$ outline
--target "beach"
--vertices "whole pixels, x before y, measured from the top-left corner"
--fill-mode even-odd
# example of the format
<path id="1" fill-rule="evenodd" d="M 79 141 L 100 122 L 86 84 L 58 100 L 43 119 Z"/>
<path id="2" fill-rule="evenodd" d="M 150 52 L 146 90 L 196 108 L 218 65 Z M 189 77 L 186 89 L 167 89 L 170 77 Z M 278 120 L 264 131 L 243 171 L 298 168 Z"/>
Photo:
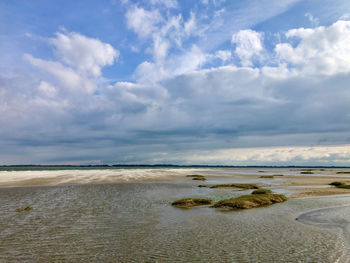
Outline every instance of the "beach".
<path id="1" fill-rule="evenodd" d="M 83 170 L 76 169 L 45 171 L 0 171 L 0 237 L 2 241 L 0 245 L 0 262 L 185 262 L 347 262 L 349 254 L 348 247 L 349 241 L 347 209 L 350 209 L 350 189 L 342 189 L 327 185 L 333 181 L 350 181 L 350 176 L 338 173 L 347 169 L 336 169 L 320 171 L 313 170 L 311 174 L 302 174 L 303 169 L 277 168 L 174 168 L 151 169 L 105 169 Z M 170 206 L 174 200 L 187 197 L 208 198 L 215 201 L 251 193 L 252 190 L 214 189 L 207 187 L 198 187 L 199 184 L 209 186 L 230 183 L 254 183 L 262 187 L 287 196 L 288 201 L 267 207 L 225 212 L 207 206 L 182 209 Z M 187 175 L 203 175 L 206 181 L 197 181 Z M 30 206 L 32 210 L 19 212 L 15 209 Z"/>
<path id="2" fill-rule="evenodd" d="M 285 189 L 294 193 L 288 195 L 292 198 L 350 194 L 350 190 L 337 188 L 328 185 L 334 181 L 350 182 L 350 169 L 321 169 L 283 168 L 269 168 L 265 169 L 261 168 L 160 168 L 152 169 L 148 168 L 140 169 L 87 169 L 75 168 L 77 169 L 53 170 L 41 170 L 7 171 L 0 171 L 0 187 L 23 186 L 39 186 L 73 184 L 116 183 L 135 182 L 158 182 L 173 181 L 184 182 L 188 181 L 187 175 L 195 174 L 205 176 L 212 181 L 243 182 L 256 182 L 265 186 L 269 187 Z M 274 176 L 272 178 L 262 178 L 262 177 Z M 306 172 L 311 174 L 302 174 Z"/>

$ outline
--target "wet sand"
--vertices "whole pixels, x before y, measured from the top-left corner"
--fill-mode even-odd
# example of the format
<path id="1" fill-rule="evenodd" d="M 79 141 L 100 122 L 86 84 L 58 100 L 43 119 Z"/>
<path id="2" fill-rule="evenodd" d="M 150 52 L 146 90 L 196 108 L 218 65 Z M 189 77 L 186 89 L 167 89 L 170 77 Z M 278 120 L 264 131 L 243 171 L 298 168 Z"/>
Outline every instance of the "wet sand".
<path id="1" fill-rule="evenodd" d="M 332 187 L 328 188 L 305 188 L 300 190 L 296 193 L 288 197 L 291 198 L 296 198 L 315 197 L 322 196 L 341 195 L 350 195 L 350 189 L 344 189 Z"/>
<path id="2" fill-rule="evenodd" d="M 11 186 L 36 186 L 53 185 L 76 184 L 110 183 L 148 181 L 177 181 L 186 180 L 184 177 L 189 174 L 196 173 L 196 169 L 118 169 L 112 170 L 103 169 L 99 170 L 56 170 L 26 171 L 0 171 L 0 186 L 8 187 Z"/>
<path id="3" fill-rule="evenodd" d="M 277 187 L 284 188 L 295 187 L 289 197 L 294 198 L 339 195 L 350 194 L 350 189 L 341 189 L 328 185 L 334 181 L 340 181 L 350 184 L 350 174 L 341 174 L 341 172 L 349 172 L 350 169 L 301 169 L 271 168 L 262 170 L 253 168 L 236 168 L 212 169 L 198 168 L 194 169 L 184 168 L 179 169 L 122 169 L 108 170 L 104 169 L 98 170 L 69 170 L 39 171 L 0 171 L 0 186 L 4 187 L 23 186 L 34 186 L 76 184 L 114 183 L 127 182 L 156 182 L 177 181 L 181 182 L 193 180 L 185 175 L 195 174 L 204 176 L 212 181 L 219 180 L 225 180 L 229 183 L 243 182 L 256 182 L 264 187 Z M 276 176 L 272 179 L 260 177 L 269 175 L 284 175 L 282 176 Z M 301 174 L 304 172 L 311 172 L 314 174 Z"/>

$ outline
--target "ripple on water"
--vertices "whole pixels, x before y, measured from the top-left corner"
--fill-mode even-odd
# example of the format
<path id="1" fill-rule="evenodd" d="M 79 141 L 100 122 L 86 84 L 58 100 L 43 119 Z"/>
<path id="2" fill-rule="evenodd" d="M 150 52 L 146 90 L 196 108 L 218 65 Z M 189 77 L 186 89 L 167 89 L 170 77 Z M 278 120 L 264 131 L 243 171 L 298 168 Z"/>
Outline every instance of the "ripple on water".
<path id="1" fill-rule="evenodd" d="M 84 185 L 44 187 L 6 188 L 0 189 L 0 261 L 13 262 L 50 262 L 59 261 L 82 262 L 314 262 L 334 262 L 343 248 L 343 242 L 338 230 L 303 224 L 294 220 L 296 214 L 318 207 L 342 203 L 342 199 L 304 200 L 293 200 L 265 208 L 234 212 L 219 212 L 210 208 L 196 208 L 189 210 L 177 209 L 169 205 L 173 200 L 186 196 L 208 196 L 215 199 L 236 195 L 236 191 L 205 189 L 199 188 L 191 182 L 181 183 L 172 182 L 168 183 L 135 183 Z M 16 214 L 15 209 L 26 205 L 32 206 L 34 210 Z"/>
<path id="2" fill-rule="evenodd" d="M 330 229 L 341 231 L 343 238 L 344 242 L 342 252 L 338 254 L 340 259 L 336 262 L 350 262 L 350 206 L 349 205 L 324 208 L 314 210 L 304 213 L 299 216 L 299 221 L 303 223 L 321 228 Z"/>

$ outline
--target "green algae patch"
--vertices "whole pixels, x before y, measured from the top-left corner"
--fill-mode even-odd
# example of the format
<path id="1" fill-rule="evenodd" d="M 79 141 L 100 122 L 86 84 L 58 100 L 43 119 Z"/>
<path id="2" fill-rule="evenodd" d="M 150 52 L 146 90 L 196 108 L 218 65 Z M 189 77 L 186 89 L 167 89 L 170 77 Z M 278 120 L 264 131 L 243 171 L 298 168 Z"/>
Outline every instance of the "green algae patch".
<path id="1" fill-rule="evenodd" d="M 16 212 L 20 212 L 31 211 L 33 208 L 29 206 L 27 206 L 20 208 L 16 209 Z"/>
<path id="2" fill-rule="evenodd" d="M 204 181 L 207 179 L 204 177 L 195 177 L 191 179 L 194 180 Z"/>
<path id="3" fill-rule="evenodd" d="M 197 175 L 193 174 L 194 175 L 188 175 L 185 177 L 191 177 L 193 181 L 194 180 L 205 181 L 206 180 L 205 176 L 201 175 Z"/>
<path id="4" fill-rule="evenodd" d="M 346 184 L 343 182 L 336 181 L 331 183 L 328 185 L 337 186 L 335 187 L 341 186 Z"/>
<path id="5" fill-rule="evenodd" d="M 190 198 L 185 198 L 183 199 L 177 200 L 172 203 L 171 205 L 176 207 L 183 208 L 191 208 L 196 206 L 209 205 L 213 203 L 213 201 L 209 199 Z"/>
<path id="6" fill-rule="evenodd" d="M 330 185 L 335 186 L 337 188 L 339 188 L 350 189 L 350 185 L 346 184 L 343 182 L 336 181 L 331 183 L 330 184 Z"/>
<path id="7" fill-rule="evenodd" d="M 252 193 L 253 195 L 260 194 L 270 194 L 273 192 L 271 190 L 267 189 L 256 189 L 258 190 L 254 190 Z"/>
<path id="8" fill-rule="evenodd" d="M 258 178 L 267 178 L 265 179 L 269 178 L 273 178 L 275 177 L 271 175 L 267 175 L 265 176 L 261 176 Z"/>
<path id="9" fill-rule="evenodd" d="M 229 210 L 249 209 L 268 206 L 277 203 L 285 202 L 288 198 L 284 195 L 280 194 L 255 194 L 253 195 L 245 195 L 234 198 L 222 200 L 218 202 L 217 202 L 212 206 L 211 207 L 215 208 L 219 208 Z"/>
<path id="10" fill-rule="evenodd" d="M 275 174 L 272 176 L 277 177 L 285 176 L 282 174 Z"/>
<path id="11" fill-rule="evenodd" d="M 335 174 L 350 174 L 350 171 L 340 171 Z"/>
<path id="12" fill-rule="evenodd" d="M 233 188 L 238 189 L 236 188 L 243 189 L 260 189 L 260 187 L 258 185 L 254 184 L 217 184 L 219 185 L 214 185 L 209 188 Z"/>
<path id="13" fill-rule="evenodd" d="M 300 172 L 300 174 L 315 174 L 313 172 L 309 171 L 304 171 Z"/>
<path id="14" fill-rule="evenodd" d="M 209 186 L 205 185 L 198 185 L 198 187 L 203 188 L 207 188 Z"/>

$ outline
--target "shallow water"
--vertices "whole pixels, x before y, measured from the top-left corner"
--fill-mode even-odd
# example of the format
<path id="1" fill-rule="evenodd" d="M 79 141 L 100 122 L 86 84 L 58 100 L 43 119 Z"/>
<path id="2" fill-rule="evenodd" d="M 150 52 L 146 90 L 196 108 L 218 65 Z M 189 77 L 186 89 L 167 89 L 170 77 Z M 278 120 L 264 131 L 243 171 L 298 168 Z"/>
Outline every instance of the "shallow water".
<path id="1" fill-rule="evenodd" d="M 0 262 L 224 262 L 334 262 L 343 256 L 342 261 L 346 262 L 343 255 L 348 241 L 342 228 L 313 225 L 302 216 L 300 220 L 294 220 L 298 215 L 317 208 L 343 205 L 350 202 L 350 197 L 303 199 L 295 199 L 269 207 L 235 212 L 222 212 L 203 207 L 186 210 L 175 208 L 170 205 L 173 200 L 185 197 L 209 197 L 216 200 L 242 194 L 250 191 L 236 191 L 220 189 L 197 188 L 198 182 L 164 182 L 73 185 L 42 187 L 24 187 L 0 188 Z M 14 210 L 27 205 L 33 206 L 33 211 L 19 213 Z"/>
<path id="2" fill-rule="evenodd" d="M 341 206 L 332 207 L 317 209 L 304 213 L 299 216 L 299 221 L 305 224 L 316 226 L 321 228 L 341 230 L 344 237 L 344 247 L 338 262 L 350 262 L 350 205 L 345 205 Z"/>

